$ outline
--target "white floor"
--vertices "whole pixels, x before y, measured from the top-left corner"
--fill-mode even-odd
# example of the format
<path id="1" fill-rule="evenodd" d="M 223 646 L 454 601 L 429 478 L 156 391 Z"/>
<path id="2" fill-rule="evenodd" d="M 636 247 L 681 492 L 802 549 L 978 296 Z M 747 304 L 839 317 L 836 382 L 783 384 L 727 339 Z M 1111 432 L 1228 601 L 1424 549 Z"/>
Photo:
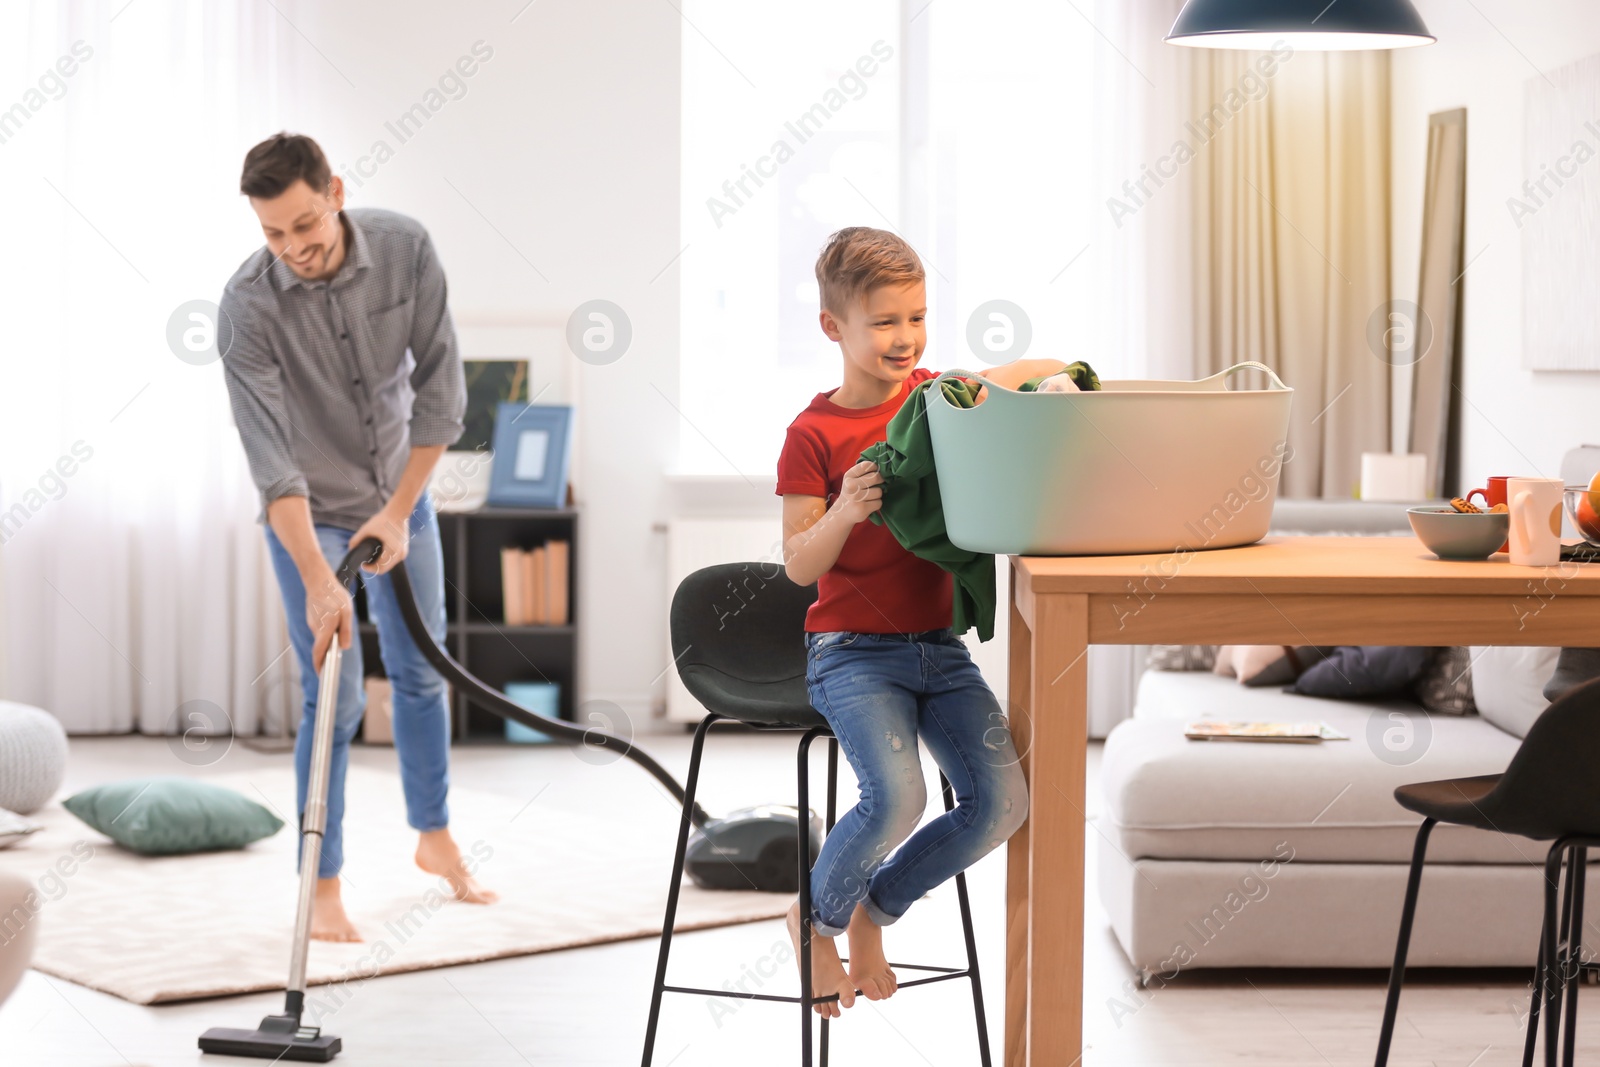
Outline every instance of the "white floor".
<path id="1" fill-rule="evenodd" d="M 657 943 L 638 941 L 376 979 L 362 986 L 325 1026 L 346 1043 L 338 1063 L 358 1065 L 617 1065 L 638 1063 Z M 1091 889 L 1086 919 L 1085 1066 L 1144 1065 L 1371 1064 L 1386 977 L 1376 972 L 1190 972 L 1157 993 L 1138 993 Z M 281 993 L 145 1008 L 34 972 L 0 1011 L 0 1063 L 7 1067 L 130 1067 L 254 1062 L 199 1055 L 194 1040 L 208 1026 L 250 1027 L 281 1006 Z M 1508 972 L 1417 975 L 1408 985 L 1392 1064 L 1470 1067 L 1519 1063 L 1525 975 Z M 904 991 L 888 1003 L 861 1002 L 833 1027 L 832 1064 L 970 1065 L 979 1063 L 966 985 L 952 982 Z M 626 762 L 595 768 L 564 749 L 473 746 L 455 750 L 455 781 L 517 797 L 549 796 L 624 813 L 633 805 L 670 803 L 651 779 Z M 798 1061 L 797 1014 L 788 1006 L 669 995 L 664 1008 L 657 1065 L 781 1064 Z M 683 935 L 675 941 L 671 981 L 712 987 L 743 981 L 747 990 L 791 994 L 798 985 L 781 922 L 763 923 Z M 757 801 L 793 798 L 793 738 L 728 734 L 714 739 L 703 785 L 704 806 L 714 813 Z M 208 768 L 177 760 L 164 740 L 131 738 L 73 739 L 67 791 L 117 777 L 244 770 L 286 758 L 235 747 Z M 970 872 L 996 1062 L 1003 1017 L 1003 853 L 995 853 Z M 958 965 L 961 949 L 953 891 L 939 890 L 887 933 L 893 959 Z M 688 737 L 675 733 L 641 739 L 677 775 L 687 771 Z M 1580 1061 L 1600 1055 L 1600 1035 L 1588 1010 L 1580 1024 Z M 371 766 L 393 766 L 393 750 L 358 748 L 353 759 Z M 1097 813 L 1096 748 L 1091 751 L 1089 814 Z M 205 887 L 174 885 L 173 907 Z M 262 915 L 262 924 L 289 923 L 290 915 Z"/>

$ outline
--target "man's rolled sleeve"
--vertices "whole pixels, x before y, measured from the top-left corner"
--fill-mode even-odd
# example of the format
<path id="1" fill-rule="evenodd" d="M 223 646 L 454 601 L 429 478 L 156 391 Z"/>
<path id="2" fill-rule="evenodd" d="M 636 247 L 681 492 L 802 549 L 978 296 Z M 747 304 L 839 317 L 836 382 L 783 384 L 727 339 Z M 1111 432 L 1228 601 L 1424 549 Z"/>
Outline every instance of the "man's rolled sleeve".
<path id="1" fill-rule="evenodd" d="M 263 508 L 282 496 L 309 496 L 308 481 L 296 463 L 292 448 L 292 425 L 286 414 L 282 369 L 271 354 L 261 335 L 262 324 L 230 294 L 224 294 L 221 306 L 223 321 L 232 325 L 231 342 L 222 358 L 225 380 L 236 425 L 254 481 L 261 495 Z"/>
<path id="2" fill-rule="evenodd" d="M 452 319 L 448 310 L 446 279 L 429 237 L 424 234 L 418 251 L 416 302 L 410 346 L 415 364 L 410 380 L 415 396 L 409 426 L 410 443 L 412 447 L 453 444 L 463 435 L 466 403 L 465 379 Z"/>

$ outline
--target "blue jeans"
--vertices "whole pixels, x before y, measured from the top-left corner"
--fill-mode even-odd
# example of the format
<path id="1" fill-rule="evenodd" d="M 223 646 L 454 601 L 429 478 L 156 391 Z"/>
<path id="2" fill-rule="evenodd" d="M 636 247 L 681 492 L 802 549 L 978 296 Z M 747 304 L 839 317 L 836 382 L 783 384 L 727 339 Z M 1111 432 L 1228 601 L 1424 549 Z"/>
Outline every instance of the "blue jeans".
<path id="1" fill-rule="evenodd" d="M 807 632 L 807 683 L 811 704 L 826 718 L 859 782 L 859 802 L 839 819 L 823 845 L 811 873 L 812 923 L 817 934 L 833 937 L 844 930 L 858 902 L 877 925 L 893 924 L 919 898 L 1005 842 L 1027 818 L 1028 793 L 1004 713 L 961 640 L 947 628 L 911 633 Z M 954 789 L 957 806 L 918 828 L 928 800 L 918 749 L 920 736 Z"/>
<path id="2" fill-rule="evenodd" d="M 450 730 L 446 682 L 423 656 L 405 626 L 389 574 L 375 576 L 359 570 L 372 620 L 376 623 L 381 658 L 392 687 L 393 732 L 409 826 L 422 832 L 447 827 L 448 753 Z M 314 637 L 306 618 L 306 590 L 291 556 L 268 524 L 265 534 L 282 594 L 292 645 L 299 663 L 303 692 L 303 713 L 295 750 L 297 814 L 304 816 L 320 677 L 312 663 Z M 341 659 L 324 839 L 319 864 L 319 878 L 335 877 L 343 866 L 342 821 L 349 747 L 365 711 L 361 641 L 357 633 Z M 409 518 L 410 542 L 405 564 L 429 632 L 442 642 L 446 631 L 442 556 L 437 518 L 429 494 L 425 491 Z M 335 569 L 346 554 L 353 530 L 317 523 L 314 528 L 323 555 Z"/>

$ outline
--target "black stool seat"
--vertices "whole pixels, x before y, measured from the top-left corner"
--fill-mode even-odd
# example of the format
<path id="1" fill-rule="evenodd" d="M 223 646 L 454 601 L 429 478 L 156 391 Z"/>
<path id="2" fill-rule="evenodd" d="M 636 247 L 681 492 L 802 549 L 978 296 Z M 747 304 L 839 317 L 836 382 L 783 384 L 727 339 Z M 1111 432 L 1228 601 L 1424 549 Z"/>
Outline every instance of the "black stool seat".
<path id="1" fill-rule="evenodd" d="M 691 694 L 706 707 L 725 709 L 724 716 L 751 726 L 798 728 L 826 727 L 826 720 L 809 704 L 807 687 L 804 675 L 772 681 L 753 681 L 702 663 L 680 666 L 680 677 Z"/>
<path id="2" fill-rule="evenodd" d="M 1599 679 L 1569 688 L 1537 717 L 1504 773 L 1418 783 L 1396 788 L 1395 799 L 1404 807 L 1425 817 L 1418 831 L 1402 909 L 1399 934 L 1375 1063 L 1380 1067 L 1387 1064 L 1429 834 L 1441 822 L 1553 842 L 1545 856 L 1544 912 L 1524 1049 L 1524 1067 L 1533 1062 L 1542 1011 L 1545 1023 L 1545 1064 L 1556 1067 L 1558 1051 L 1567 1067 L 1574 1063 L 1577 979 L 1584 966 L 1581 951 L 1588 847 L 1600 847 L 1600 711 Z M 1567 870 L 1564 898 L 1558 904 L 1564 858 Z"/>
<path id="3" fill-rule="evenodd" d="M 806 651 L 803 636 L 807 610 L 817 597 L 816 586 L 798 587 L 773 563 L 733 563 L 704 568 L 683 579 L 674 595 L 669 619 L 674 662 L 686 689 L 709 710 L 695 731 L 645 1037 L 642 1067 L 651 1067 L 664 993 L 785 1003 L 799 1006 L 801 1064 L 812 1067 L 814 1004 L 837 997 L 812 997 L 810 965 L 810 874 L 813 860 L 809 800 L 809 747 L 816 738 L 829 739 L 825 828 L 834 826 L 838 745 L 824 717 L 810 705 L 806 682 Z M 796 845 L 800 922 L 800 996 L 785 996 L 740 990 L 668 984 L 668 964 L 705 739 L 712 724 L 732 721 L 756 728 L 801 731 L 797 764 L 798 820 Z M 897 982 L 899 989 L 965 978 L 971 982 L 980 1065 L 990 1067 L 991 1061 L 974 932 L 964 871 L 954 878 L 968 960 L 961 968 L 893 962 L 895 969 L 928 972 L 927 976 Z M 828 1018 L 820 1019 L 820 1067 L 827 1067 L 829 1050 Z M 941 772 L 940 786 L 946 812 L 955 808 L 953 789 Z"/>
<path id="4" fill-rule="evenodd" d="M 1397 801 L 1407 809 L 1439 821 L 1493 830 L 1500 829 L 1485 811 L 1483 805 L 1503 777 L 1502 773 L 1403 785 L 1397 788 L 1394 794 Z"/>

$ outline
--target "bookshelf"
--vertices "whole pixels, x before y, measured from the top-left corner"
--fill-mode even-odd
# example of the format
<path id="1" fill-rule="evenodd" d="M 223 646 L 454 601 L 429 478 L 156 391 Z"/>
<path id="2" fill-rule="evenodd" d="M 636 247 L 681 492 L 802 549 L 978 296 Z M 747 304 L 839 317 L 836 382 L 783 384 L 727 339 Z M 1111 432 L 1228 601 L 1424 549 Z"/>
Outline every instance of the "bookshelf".
<path id="1" fill-rule="evenodd" d="M 550 681 L 560 684 L 560 716 L 567 721 L 575 720 L 578 643 L 577 623 L 578 515 L 576 508 L 535 509 L 486 507 L 470 512 L 441 512 L 438 516 L 444 567 L 447 626 L 446 649 L 460 664 L 491 687 L 502 690 L 509 681 Z M 501 566 L 504 547 L 530 547 L 562 539 L 569 545 L 566 574 L 566 624 L 506 624 Z M 504 721 L 451 687 L 452 739 L 457 742 L 504 741 Z M 371 622 L 363 590 L 358 589 L 355 602 L 366 675 L 384 677 L 375 624 Z"/>

